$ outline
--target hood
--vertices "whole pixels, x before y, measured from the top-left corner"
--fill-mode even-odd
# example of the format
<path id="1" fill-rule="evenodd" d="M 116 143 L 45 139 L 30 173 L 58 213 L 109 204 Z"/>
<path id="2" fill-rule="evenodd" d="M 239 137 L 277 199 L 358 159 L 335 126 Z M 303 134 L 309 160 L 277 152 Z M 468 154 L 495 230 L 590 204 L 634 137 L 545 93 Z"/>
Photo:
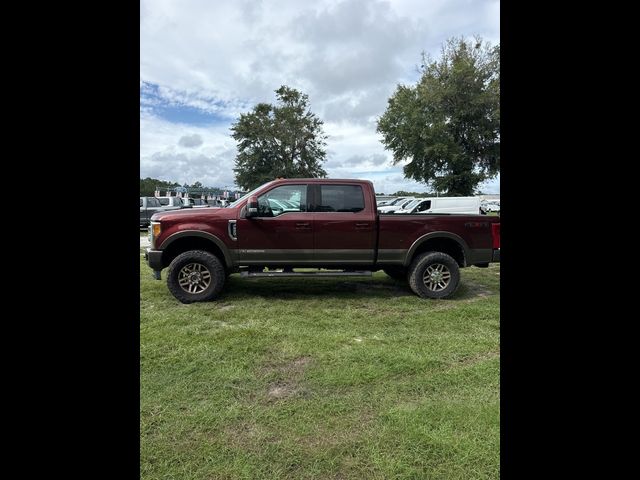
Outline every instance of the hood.
<path id="1" fill-rule="evenodd" d="M 188 208 L 176 210 L 170 210 L 156 213 L 151 217 L 151 221 L 168 220 L 181 220 L 187 218 L 198 218 L 207 217 L 207 218 L 219 216 L 219 211 L 227 210 L 219 207 L 211 207 L 209 208 L 200 208 L 196 209 L 192 208 Z"/>

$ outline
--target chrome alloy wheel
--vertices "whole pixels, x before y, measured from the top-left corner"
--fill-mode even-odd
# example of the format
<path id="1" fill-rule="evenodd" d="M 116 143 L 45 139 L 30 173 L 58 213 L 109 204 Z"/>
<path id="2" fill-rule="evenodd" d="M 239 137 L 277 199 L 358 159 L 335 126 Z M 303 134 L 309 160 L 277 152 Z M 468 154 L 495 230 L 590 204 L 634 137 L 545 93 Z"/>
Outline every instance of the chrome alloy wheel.
<path id="1" fill-rule="evenodd" d="M 428 266 L 425 270 L 423 277 L 424 285 L 430 290 L 435 292 L 445 290 L 451 281 L 451 273 L 446 265 L 442 264 L 436 263 Z"/>
<path id="2" fill-rule="evenodd" d="M 211 282 L 211 273 L 205 266 L 199 263 L 191 263 L 184 266 L 180 271 L 178 275 L 178 282 L 181 288 L 186 292 L 192 294 L 197 294 L 201 293 L 207 289 Z"/>

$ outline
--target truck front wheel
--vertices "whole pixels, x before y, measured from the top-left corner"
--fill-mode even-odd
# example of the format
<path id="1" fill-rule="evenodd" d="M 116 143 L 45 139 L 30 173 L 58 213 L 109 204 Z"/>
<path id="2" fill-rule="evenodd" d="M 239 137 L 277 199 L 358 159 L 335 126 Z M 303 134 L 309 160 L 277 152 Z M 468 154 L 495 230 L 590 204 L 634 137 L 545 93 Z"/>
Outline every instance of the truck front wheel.
<path id="1" fill-rule="evenodd" d="M 456 261 L 450 255 L 440 252 L 426 252 L 416 257 L 413 261 L 410 267 L 408 276 L 409 284 L 414 293 L 423 298 L 431 298 L 435 299 L 444 298 L 454 293 L 459 284 L 460 276 L 459 267 Z"/>
<path id="2" fill-rule="evenodd" d="M 226 278 L 225 268 L 217 257 L 209 252 L 198 250 L 191 250 L 178 255 L 170 264 L 167 277 L 167 285 L 172 294 L 182 303 L 190 303 L 213 300 L 223 288 Z"/>

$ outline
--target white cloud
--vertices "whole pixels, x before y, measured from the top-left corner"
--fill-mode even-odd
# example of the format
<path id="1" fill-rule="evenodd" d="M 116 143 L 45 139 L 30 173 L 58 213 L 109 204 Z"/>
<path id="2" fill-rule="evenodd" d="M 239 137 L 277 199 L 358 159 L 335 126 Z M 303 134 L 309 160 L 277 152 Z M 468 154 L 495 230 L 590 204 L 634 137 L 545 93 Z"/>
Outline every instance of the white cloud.
<path id="1" fill-rule="evenodd" d="M 232 186 L 234 181 L 232 168 L 236 152 L 235 143 L 229 136 L 226 127 L 195 127 L 191 125 L 173 123 L 151 116 L 146 115 L 141 118 L 140 139 L 141 144 L 140 165 L 140 176 L 191 184 L 197 181 L 209 186 Z M 180 140 L 186 137 L 190 138 L 199 137 L 202 142 L 198 148 L 180 146 Z"/>
<path id="2" fill-rule="evenodd" d="M 178 181 L 210 183 L 215 179 L 231 182 L 235 144 L 228 129 L 232 121 L 259 101 L 274 102 L 274 89 L 285 83 L 310 95 L 311 108 L 324 122 L 329 137 L 327 169 L 331 175 L 361 174 L 377 182 L 382 180 L 367 172 L 384 172 L 385 184 L 405 186 L 404 190 L 415 190 L 414 183 L 402 178 L 401 166 L 391 167 L 389 152 L 384 150 L 375 131 L 376 120 L 384 111 L 388 99 L 398 83 L 413 83 L 417 78 L 416 67 L 423 49 L 437 57 L 442 43 L 449 36 L 478 34 L 495 44 L 499 42 L 499 1 L 447 0 L 322 0 L 315 2 L 301 2 L 297 0 L 244 0 L 233 2 L 218 0 L 142 0 L 140 27 L 141 57 L 140 70 L 141 90 L 145 95 L 141 103 L 141 173 L 160 172 Z M 155 116 L 160 105 L 191 107 L 214 116 L 219 122 L 210 127 L 170 123 Z M 205 144 L 184 152 L 179 143 L 181 136 L 199 134 Z M 199 154 L 216 161 L 220 165 L 207 172 Z M 210 178 L 177 179 L 201 174 Z"/>
<path id="3" fill-rule="evenodd" d="M 190 135 L 186 135 L 180 138 L 178 144 L 183 147 L 192 148 L 198 147 L 203 144 L 203 138 L 198 134 L 194 134 Z"/>

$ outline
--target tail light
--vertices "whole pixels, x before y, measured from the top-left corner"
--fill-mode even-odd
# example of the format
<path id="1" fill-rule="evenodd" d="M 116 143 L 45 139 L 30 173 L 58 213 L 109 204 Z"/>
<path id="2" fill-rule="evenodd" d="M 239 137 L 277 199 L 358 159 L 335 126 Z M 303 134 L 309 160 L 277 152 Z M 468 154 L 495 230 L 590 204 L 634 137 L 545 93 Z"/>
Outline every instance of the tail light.
<path id="1" fill-rule="evenodd" d="M 493 248 L 496 249 L 500 249 L 500 223 L 493 223 L 492 226 L 492 230 Z"/>

